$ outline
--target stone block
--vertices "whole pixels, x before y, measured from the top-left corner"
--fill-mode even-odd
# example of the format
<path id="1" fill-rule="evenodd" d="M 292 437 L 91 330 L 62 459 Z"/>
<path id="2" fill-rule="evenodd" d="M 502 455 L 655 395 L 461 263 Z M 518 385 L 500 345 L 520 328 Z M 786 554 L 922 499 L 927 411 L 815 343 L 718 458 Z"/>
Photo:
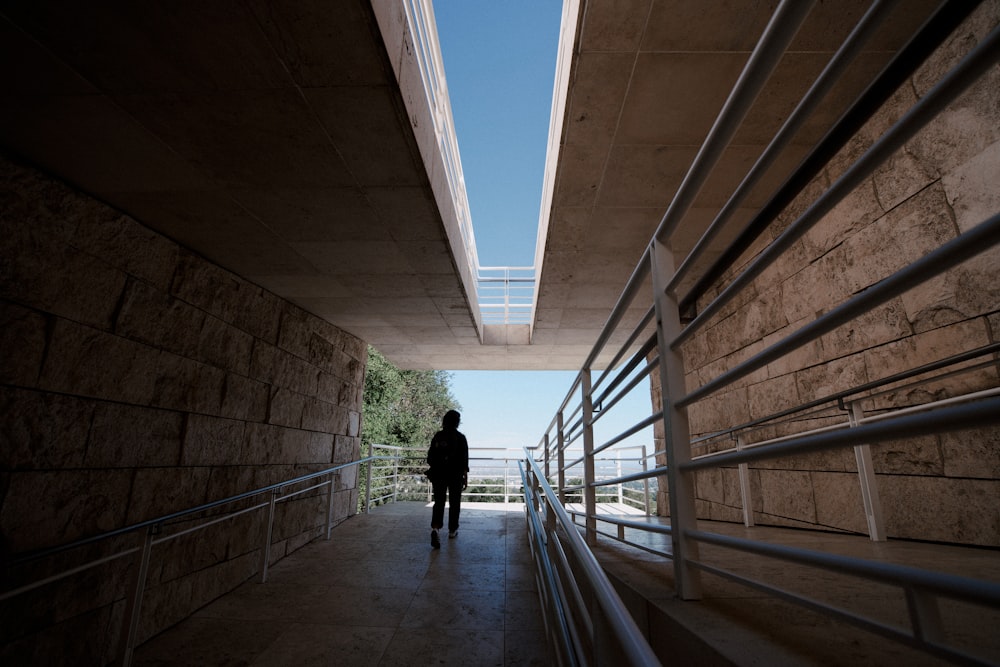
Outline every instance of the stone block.
<path id="1" fill-rule="evenodd" d="M 989 341 L 986 324 L 981 318 L 957 323 L 904 338 L 864 351 L 867 374 L 871 381 L 890 376 L 901 371 L 918 367 L 963 351 L 987 345 Z M 940 397 L 962 393 L 968 390 L 995 386 L 996 374 L 971 373 L 953 378 L 948 382 L 949 387 Z M 927 388 L 906 388 L 913 380 L 889 385 L 885 388 L 899 387 L 899 392 L 881 396 L 877 404 L 881 406 L 902 405 L 925 401 L 921 394 L 927 395 Z"/>
<path id="2" fill-rule="evenodd" d="M 944 464 L 941 449 L 936 434 L 902 440 L 887 441 L 872 447 L 873 464 L 877 473 L 889 474 L 944 475 Z"/>
<path id="3" fill-rule="evenodd" d="M 100 402 L 95 407 L 85 462 L 87 467 L 100 468 L 165 466 L 177 465 L 180 459 L 181 440 L 184 421 L 182 413 L 116 403 Z"/>
<path id="4" fill-rule="evenodd" d="M 46 348 L 46 331 L 47 319 L 42 313 L 2 300 L 0 304 L 0 349 L 5 351 L 0 362 L 0 382 L 29 387 L 36 385 L 41 370 Z"/>
<path id="5" fill-rule="evenodd" d="M 322 432 L 312 432 L 310 437 L 308 461 L 324 464 L 329 464 L 333 460 L 334 442 L 334 435 Z"/>
<path id="6" fill-rule="evenodd" d="M 317 392 L 320 370 L 298 358 L 273 346 L 259 343 L 254 346 L 251 367 L 251 378 L 279 387 L 285 388 L 307 396 L 315 396 Z"/>
<path id="7" fill-rule="evenodd" d="M 191 253 L 182 251 L 171 289 L 171 294 L 272 345 L 276 343 L 282 302 L 272 294 L 215 265 L 210 263 Z"/>
<path id="8" fill-rule="evenodd" d="M 948 433 L 944 433 L 939 436 L 944 463 L 944 475 L 950 477 L 958 477 L 988 479 L 1000 479 L 1000 427 L 985 428 Z"/>
<path id="9" fill-rule="evenodd" d="M 960 265 L 911 289 L 901 296 L 908 320 L 916 334 L 952 324 L 991 312 L 1000 301 L 1000 248 L 994 247 L 964 262 Z"/>
<path id="10" fill-rule="evenodd" d="M 243 447 L 240 462 L 245 465 L 256 466 L 279 462 L 281 458 L 281 427 L 265 424 L 247 423 L 245 429 Z"/>
<path id="11" fill-rule="evenodd" d="M 56 320 L 52 333 L 48 351 L 39 384 L 43 388 L 64 393 L 119 401 L 136 404 L 149 404 L 154 394 L 160 352 L 145 345 L 66 320 Z"/>
<path id="12" fill-rule="evenodd" d="M 731 391 L 725 391 L 714 394 L 699 402 L 689 408 L 689 418 L 692 435 L 699 435 L 728 428 L 733 425 L 749 421 L 748 397 L 746 388 L 738 388 Z"/>
<path id="13" fill-rule="evenodd" d="M 747 389 L 750 417 L 754 419 L 761 418 L 795 406 L 801 403 L 798 393 L 795 375 L 790 374 L 776 377 L 751 385 Z"/>
<path id="14" fill-rule="evenodd" d="M 279 387 L 271 386 L 267 415 L 267 422 L 275 425 L 299 428 L 303 426 L 303 415 L 306 404 L 309 398 L 293 391 Z"/>
<path id="15" fill-rule="evenodd" d="M 806 471 L 758 470 L 761 489 L 762 511 L 769 515 L 810 523 L 816 523 L 816 510 L 810 473 Z"/>
<path id="16" fill-rule="evenodd" d="M 82 467 L 87 447 L 88 432 L 94 409 L 92 403 L 68 396 L 16 389 L 12 387 L 0 387 L 0 443 L 0 468 L 7 470 L 70 468 Z"/>
<path id="17" fill-rule="evenodd" d="M 127 514 L 127 524 L 136 523 L 174 512 L 189 509 L 206 502 L 210 469 L 202 467 L 176 467 L 174 468 L 154 468 L 140 469 L 135 472 L 135 477 Z"/>
<path id="18" fill-rule="evenodd" d="M 829 361 L 885 344 L 909 336 L 912 332 L 901 300 L 897 298 L 889 301 L 839 327 L 819 338 L 821 361 Z"/>
<path id="19" fill-rule="evenodd" d="M 220 416 L 254 422 L 262 422 L 266 420 L 267 416 L 269 392 L 266 384 L 252 379 L 231 373 L 227 373 L 225 377 Z"/>
<path id="20" fill-rule="evenodd" d="M 1000 480 L 974 480 L 937 477 L 892 475 L 878 478 L 889 537 L 916 539 L 995 547 L 1000 546 Z"/>
<path id="21" fill-rule="evenodd" d="M 224 523 L 207 527 L 201 530 L 178 537 L 156 546 L 155 566 L 150 568 L 149 581 L 152 586 L 175 580 L 190 573 L 214 566 L 226 559 L 228 539 L 226 532 L 232 528 Z M 185 528 L 194 526 L 185 524 Z"/>
<path id="22" fill-rule="evenodd" d="M 361 424 L 361 414 L 359 411 L 351 410 L 348 415 L 349 422 L 347 434 L 352 437 L 356 437 L 360 436 Z M 361 401 L 357 401 L 353 404 L 360 406 Z"/>
<path id="23" fill-rule="evenodd" d="M 213 466 L 210 472 L 207 501 L 211 502 L 248 492 L 256 488 L 255 484 L 256 478 L 254 467 L 239 465 Z"/>
<path id="24" fill-rule="evenodd" d="M 82 251 L 100 258 L 122 271 L 152 285 L 163 293 L 169 288 L 178 259 L 178 248 L 176 244 L 130 218 L 95 202 L 95 208 L 101 206 L 85 223 L 78 226 L 71 243 Z"/>
<path id="25" fill-rule="evenodd" d="M 281 428 L 280 433 L 281 447 L 278 461 L 285 463 L 311 463 L 316 461 L 316 457 L 322 457 L 324 454 L 313 451 L 313 432 L 289 428 Z"/>
<path id="26" fill-rule="evenodd" d="M 868 532 L 858 474 L 813 471 L 811 475 L 815 497 L 817 523 L 821 526 L 865 534 Z"/>
<path id="27" fill-rule="evenodd" d="M 863 355 L 859 353 L 838 359 L 833 360 L 826 364 L 803 368 L 794 375 L 800 400 L 804 403 L 824 398 L 862 385 L 867 382 L 866 368 Z"/>
<path id="28" fill-rule="evenodd" d="M 0 509 L 0 523 L 3 527 L 8 548 L 14 553 L 68 543 L 74 540 L 112 530 L 125 525 L 126 511 L 131 486 L 132 470 L 68 470 L 61 471 L 12 472 L 3 505 Z"/>
<path id="29" fill-rule="evenodd" d="M 195 358 L 207 364 L 228 370 L 244 376 L 249 375 L 253 342 L 252 336 L 236 327 L 228 324 L 213 316 L 207 316 L 198 335 Z"/>
<path id="30" fill-rule="evenodd" d="M 226 371 L 186 358 L 164 352 L 160 354 L 156 368 L 154 391 L 151 404 L 162 408 L 218 415 L 221 411 L 222 393 L 226 378 Z"/>
<path id="31" fill-rule="evenodd" d="M 1000 210 L 1000 194 L 995 186 L 995 176 L 1000 168 L 1000 141 L 995 141 L 987 146 L 984 150 L 957 166 L 942 177 L 942 185 L 960 231 L 966 232 L 990 217 Z"/>
<path id="32" fill-rule="evenodd" d="M 126 275 L 94 257 L 66 245 L 41 228 L 31 227 L 16 222 L 5 226 L 0 243 L 0 256 L 7 258 L 0 271 L 0 298 L 8 298 L 30 307 L 106 330 L 110 328 L 111 320 L 126 280 Z"/>
<path id="33" fill-rule="evenodd" d="M 360 447 L 360 438 L 343 435 L 334 435 L 334 445 L 332 463 L 337 464 L 350 462 L 358 459 L 354 454 L 356 449 Z"/>
<path id="34" fill-rule="evenodd" d="M 830 212 L 810 228 L 802 238 L 804 255 L 814 261 L 823 256 L 835 248 L 847 238 L 855 234 L 882 216 L 884 212 L 876 194 L 874 181 L 866 180 L 837 204 Z"/>
<path id="35" fill-rule="evenodd" d="M 197 348 L 197 341 L 205 316 L 204 312 L 155 289 L 147 283 L 132 280 L 127 285 L 115 326 L 115 334 L 184 356 L 191 357 Z"/>
<path id="36" fill-rule="evenodd" d="M 721 469 L 710 469 L 700 471 L 696 474 L 694 484 L 696 498 L 712 503 L 723 503 L 725 499 L 723 484 L 723 477 Z"/>
<path id="37" fill-rule="evenodd" d="M 239 461 L 244 439 L 245 425 L 243 421 L 213 417 L 207 415 L 191 414 L 187 416 L 180 466 L 214 466 L 233 465 Z"/>

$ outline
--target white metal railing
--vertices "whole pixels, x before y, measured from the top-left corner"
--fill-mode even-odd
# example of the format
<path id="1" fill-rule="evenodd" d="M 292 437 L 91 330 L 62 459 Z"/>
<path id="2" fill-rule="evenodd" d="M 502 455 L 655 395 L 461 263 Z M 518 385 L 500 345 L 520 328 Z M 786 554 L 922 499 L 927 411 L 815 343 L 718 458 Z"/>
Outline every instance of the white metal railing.
<path id="1" fill-rule="evenodd" d="M 530 325 L 532 311 L 535 300 L 535 267 L 480 267 L 477 288 L 480 310 L 484 324 L 513 324 Z"/>
<path id="2" fill-rule="evenodd" d="M 521 471 L 526 500 L 529 542 L 536 567 L 536 577 L 547 637 L 556 655 L 557 664 L 570 666 L 591 664 L 606 665 L 628 664 L 652 667 L 661 664 L 594 556 L 587 547 L 538 464 L 527 450 Z"/>
<path id="3" fill-rule="evenodd" d="M 896 90 L 971 12 L 975 3 L 945 2 L 895 56 L 707 270 L 691 276 L 704 249 L 795 132 L 896 3 L 875 1 L 728 201 L 695 248 L 675 266 L 669 241 L 813 4 L 784 1 L 778 8 L 689 170 L 593 348 L 540 441 L 536 455 L 545 465 L 544 478 L 556 478 L 555 494 L 563 504 L 571 493 L 583 496 L 584 542 L 596 545 L 598 520 L 623 527 L 668 535 L 671 545 L 660 553 L 672 563 L 677 594 L 684 601 L 702 597 L 701 573 L 707 572 L 736 581 L 948 659 L 969 664 L 990 664 L 990 660 L 948 641 L 940 599 L 1000 609 L 1000 585 L 994 582 L 727 536 L 698 529 L 693 478 L 698 471 L 738 469 L 745 524 L 752 525 L 749 463 L 830 450 L 854 452 L 869 536 L 874 540 L 886 539 L 870 448 L 886 441 L 1000 425 L 1000 391 L 995 386 L 946 391 L 947 397 L 914 405 L 866 407 L 884 391 L 931 381 L 947 387 L 957 374 L 995 367 L 998 344 L 985 345 L 869 383 L 699 438 L 692 437 L 687 410 L 779 359 L 789 363 L 791 353 L 967 260 L 1000 245 L 1000 212 L 844 301 L 793 332 L 770 337 L 760 351 L 719 374 L 690 386 L 681 347 L 736 298 L 744 298 L 765 270 L 928 123 L 1000 61 L 1000 28 L 994 28 L 879 138 L 748 263 L 736 263 L 784 209 L 793 202 Z M 699 544 L 707 544 L 869 579 L 903 590 L 909 616 L 908 627 L 889 627 L 858 609 L 841 609 L 702 559 Z M 598 493 L 605 485 L 654 478 L 666 480 L 670 526 L 597 514 Z M 663 428 L 664 446 L 654 469 L 604 478 L 599 473 L 599 459 L 658 423 Z M 654 373 L 658 379 L 664 409 L 641 419 L 622 432 L 599 438 L 595 427 L 617 402 Z M 645 317 L 631 330 L 621 324 L 627 310 L 640 303 L 649 278 L 654 290 Z M 597 374 L 593 367 L 600 354 L 613 354 L 609 369 Z M 686 277 L 694 280 L 686 295 L 678 297 L 676 291 Z M 620 347 L 606 350 L 613 337 L 626 339 Z M 566 651 L 578 642 L 570 629 Z M 545 590 L 557 596 L 558 581 Z M 552 622 L 566 626 L 565 618 L 557 615 Z M 717 294 L 712 286 L 728 280 Z M 780 425 L 781 435 L 766 435 Z"/>
<path id="4" fill-rule="evenodd" d="M 22 555 L 5 564 L 5 582 L 16 582 L 25 577 L 30 579 L 0 593 L 0 602 L 14 599 L 73 576 L 121 559 L 132 558 L 122 625 L 120 633 L 109 629 L 110 635 L 120 637 L 116 664 L 130 666 L 138 637 L 140 619 L 153 549 L 184 536 L 232 521 L 241 516 L 264 512 L 266 516 L 260 538 L 260 555 L 258 567 L 261 582 L 267 582 L 276 506 L 309 493 L 326 489 L 325 509 L 322 526 L 326 540 L 330 539 L 334 516 L 333 509 L 334 490 L 338 479 L 345 469 L 366 463 L 371 459 L 362 459 L 180 511 L 56 547 Z M 48 561 L 55 561 L 58 571 L 39 578 L 32 576 L 36 567 Z M 85 562 L 68 566 L 57 564 L 73 553 L 79 553 Z M 91 556 L 89 549 L 105 546 L 108 552 L 96 557 Z M 134 542 L 129 546 L 121 546 L 121 540 Z M 24 568 L 28 574 L 19 574 Z"/>

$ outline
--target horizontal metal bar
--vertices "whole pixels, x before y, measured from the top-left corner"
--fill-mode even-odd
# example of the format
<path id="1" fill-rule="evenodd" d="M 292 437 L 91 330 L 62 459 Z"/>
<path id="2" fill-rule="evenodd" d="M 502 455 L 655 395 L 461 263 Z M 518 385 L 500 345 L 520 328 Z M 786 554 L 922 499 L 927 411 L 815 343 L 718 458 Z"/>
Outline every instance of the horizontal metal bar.
<path id="1" fill-rule="evenodd" d="M 794 135 L 817 108 L 873 35 L 876 29 L 887 17 L 898 0 L 876 0 L 857 24 L 758 158 L 747 174 L 669 280 L 665 288 L 665 293 L 671 293 L 680 283 L 725 225 L 731 216 L 785 148 L 790 144 Z"/>
<path id="2" fill-rule="evenodd" d="M 782 233 L 763 249 L 747 268 L 735 277 L 669 345 L 674 349 L 698 331 L 700 327 L 747 286 L 852 191 L 862 184 L 872 173 L 902 147 L 1000 59 L 1000 27 L 993 30 L 955 67 L 920 99 L 892 126 Z"/>
<path id="3" fill-rule="evenodd" d="M 160 524 L 164 524 L 172 520 L 211 509 L 278 489 L 332 473 L 336 471 L 384 457 L 370 457 L 338 465 L 319 472 L 309 474 L 208 503 L 192 508 L 165 515 L 55 547 L 30 552 L 11 559 L 10 563 L 15 564 L 46 557 L 115 537 Z"/>
<path id="4" fill-rule="evenodd" d="M 607 449 L 617 443 L 654 424 L 663 418 L 663 411 L 649 416 L 598 447 L 594 448 L 592 454 L 595 455 Z"/>
<path id="5" fill-rule="evenodd" d="M 989 606 L 1000 607 L 1000 584 L 992 582 L 927 570 L 788 546 L 772 544 L 699 530 L 687 530 L 684 535 L 701 542 L 805 565 L 817 567 L 839 573 L 846 573 L 880 583 L 889 583 L 904 587 L 914 587 L 937 594 Z"/>
<path id="6" fill-rule="evenodd" d="M 703 385 L 676 402 L 677 406 L 685 406 L 728 385 L 773 361 L 867 312 L 881 304 L 1000 243 L 1000 212 L 966 232 L 958 236 L 797 330 L 777 343 Z"/>
<path id="7" fill-rule="evenodd" d="M 949 37 L 955 28 L 971 14 L 980 1 L 946 0 L 896 55 L 822 139 L 775 194 L 760 210 L 738 236 L 697 280 L 680 302 L 679 309 L 681 313 L 691 312 L 697 302 L 734 264 L 771 224 L 774 219 L 809 185 L 828 163 L 884 105 L 891 95 L 911 77 L 929 55 Z"/>
<path id="8" fill-rule="evenodd" d="M 876 423 L 866 423 L 851 429 L 803 436 L 789 442 L 767 445 L 699 458 L 679 465 L 679 469 L 683 472 L 734 465 L 754 461 L 841 447 L 848 447 L 862 443 L 875 444 L 887 440 L 981 427 L 1000 423 L 1000 398 L 987 398 L 974 403 L 946 407 L 923 413 L 895 417 Z"/>

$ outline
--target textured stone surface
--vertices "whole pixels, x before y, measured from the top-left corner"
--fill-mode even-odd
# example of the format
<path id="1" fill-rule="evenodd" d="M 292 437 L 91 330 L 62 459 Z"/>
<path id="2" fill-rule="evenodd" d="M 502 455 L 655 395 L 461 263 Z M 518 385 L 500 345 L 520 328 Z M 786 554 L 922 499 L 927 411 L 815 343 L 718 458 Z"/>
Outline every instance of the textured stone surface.
<path id="1" fill-rule="evenodd" d="M 116 211 L 18 165 L 0 159 L 4 180 L 0 250 L 7 261 L 0 263 L 0 345 L 7 353 L 0 369 L 0 525 L 5 553 L 51 546 L 269 485 L 330 466 L 338 438 L 343 462 L 357 460 L 361 402 L 367 349 L 364 342 L 210 263 Z M 140 632 L 152 635 L 245 580 L 256 567 L 264 528 L 261 511 L 156 547 Z M 95 584 L 57 589 L 44 608 L 22 632 L 34 638 L 4 647 L 0 661 L 14 655 L 14 664 L 52 663 L 37 642 L 77 632 L 103 637 L 110 622 L 112 651 L 121 625 L 123 589 L 111 597 L 95 594 Z M 329 490 L 323 488 L 282 508 L 290 522 L 277 528 L 274 560 L 314 539 L 325 516 Z M 338 474 L 335 496 L 338 521 L 353 513 L 357 498 L 357 470 Z M 83 642 L 73 654 L 89 664 L 103 664 L 102 658 L 86 659 L 89 650 L 105 650 Z M 66 613 L 58 619 L 44 610 L 55 604 Z M 125 575 L 106 578 L 123 587 Z"/>
<path id="2" fill-rule="evenodd" d="M 882 501 L 889 537 L 944 541 L 996 546 L 1000 543 L 1000 483 L 996 480 L 975 480 L 922 476 L 881 476 L 879 480 Z"/>

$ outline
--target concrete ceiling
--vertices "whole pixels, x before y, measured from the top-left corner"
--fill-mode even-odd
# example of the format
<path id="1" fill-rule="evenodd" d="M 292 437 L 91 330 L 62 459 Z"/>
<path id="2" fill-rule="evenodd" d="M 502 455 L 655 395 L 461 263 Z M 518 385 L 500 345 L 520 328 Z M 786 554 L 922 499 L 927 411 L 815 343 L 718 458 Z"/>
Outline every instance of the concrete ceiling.
<path id="1" fill-rule="evenodd" d="M 452 369 L 576 369 L 585 358 L 777 2 L 726 0 L 592 0 L 582 3 L 569 71 L 565 113 L 557 118 L 547 235 L 539 240 L 541 273 L 533 342 L 526 346 L 526 328 L 480 332 L 463 241 L 432 128 L 436 121 L 417 78 L 411 30 L 400 3 L 308 0 L 189 0 L 81 2 L 26 0 L 0 4 L 0 145 L 206 257 L 368 341 L 402 367 Z M 690 246 L 865 7 L 865 1 L 820 2 L 672 241 L 677 252 Z M 775 185 L 897 48 L 933 3 L 914 0 L 898 11 L 822 112 L 804 128 L 762 190 Z M 764 199 L 752 196 L 739 217 L 744 221 Z"/>

